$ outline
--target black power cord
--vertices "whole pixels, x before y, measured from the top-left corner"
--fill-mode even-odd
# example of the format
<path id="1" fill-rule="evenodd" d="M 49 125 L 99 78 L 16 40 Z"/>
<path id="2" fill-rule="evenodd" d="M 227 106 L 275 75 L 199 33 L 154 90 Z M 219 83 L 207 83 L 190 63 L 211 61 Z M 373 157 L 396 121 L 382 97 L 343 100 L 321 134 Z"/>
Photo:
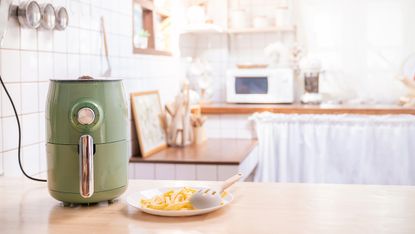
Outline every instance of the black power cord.
<path id="1" fill-rule="evenodd" d="M 17 123 L 18 127 L 18 161 L 20 169 L 25 176 L 29 179 L 36 181 L 45 182 L 48 180 L 36 178 L 32 177 L 25 172 L 22 165 L 21 160 L 21 129 L 20 122 L 16 109 L 15 105 L 4 83 L 1 76 L 0 77 L 0 81 L 8 97 L 13 109 Z"/>

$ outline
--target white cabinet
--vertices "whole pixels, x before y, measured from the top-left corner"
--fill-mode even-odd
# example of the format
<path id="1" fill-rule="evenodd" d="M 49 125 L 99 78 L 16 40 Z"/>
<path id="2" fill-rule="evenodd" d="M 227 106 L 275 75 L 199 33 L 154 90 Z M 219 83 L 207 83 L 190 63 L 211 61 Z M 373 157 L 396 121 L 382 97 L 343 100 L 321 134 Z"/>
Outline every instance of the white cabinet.
<path id="1" fill-rule="evenodd" d="M 203 165 L 196 165 L 196 178 L 197 180 L 201 180 L 216 181 L 217 179 L 217 165 L 205 165 L 201 164 Z"/>
<path id="2" fill-rule="evenodd" d="M 153 163 L 141 163 L 139 164 L 135 164 L 133 168 L 134 172 L 134 178 L 145 179 L 154 179 L 155 177 L 155 164 Z"/>
<path id="3" fill-rule="evenodd" d="M 161 163 L 163 164 L 156 163 L 155 166 L 155 172 L 154 174 L 156 179 L 161 180 L 168 180 L 175 179 L 175 171 L 176 169 L 175 164 L 165 163 Z"/>
<path id="4" fill-rule="evenodd" d="M 217 168 L 217 180 L 225 180 L 230 177 L 234 175 L 239 172 L 239 166 L 229 165 L 218 165 Z"/>
<path id="5" fill-rule="evenodd" d="M 176 164 L 175 167 L 175 179 L 178 180 L 196 180 L 196 165 L 192 164 Z"/>

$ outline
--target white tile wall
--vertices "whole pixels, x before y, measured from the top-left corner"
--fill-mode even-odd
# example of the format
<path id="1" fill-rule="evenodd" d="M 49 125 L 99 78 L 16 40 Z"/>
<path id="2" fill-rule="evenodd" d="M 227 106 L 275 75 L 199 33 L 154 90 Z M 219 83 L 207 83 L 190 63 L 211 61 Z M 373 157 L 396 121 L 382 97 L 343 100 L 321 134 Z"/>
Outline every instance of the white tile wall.
<path id="1" fill-rule="evenodd" d="M 222 12 L 228 2 L 231 9 L 245 9 L 251 17 L 260 16 L 274 17 L 276 5 L 287 5 L 302 17 L 292 18 L 298 25 L 298 41 L 301 46 L 308 46 L 304 49 L 310 56 L 322 59 L 327 75 L 321 82 L 321 91 L 334 96 L 339 95 L 340 98 L 354 98 L 376 100 L 395 103 L 399 97 L 405 95 L 405 91 L 402 86 L 392 79 L 398 72 L 397 66 L 391 66 L 391 61 L 405 61 L 408 51 L 414 51 L 414 43 L 406 43 L 412 41 L 415 36 L 408 23 L 413 21 L 414 15 L 403 9 L 412 9 L 415 2 L 402 0 L 390 2 L 375 3 L 370 0 L 358 2 L 363 6 L 354 19 L 344 21 L 344 16 L 354 12 L 356 5 L 349 5 L 348 1 L 338 0 L 336 4 L 331 4 L 331 0 L 306 1 L 266 0 L 257 1 L 249 0 L 209 1 L 212 7 L 209 17 L 215 20 L 220 19 L 227 15 Z M 294 42 L 294 34 L 288 33 L 256 33 L 254 34 L 240 34 L 229 36 L 221 34 L 182 35 L 180 44 L 181 54 L 184 58 L 188 56 L 202 59 L 210 63 L 213 69 L 213 101 L 224 102 L 226 97 L 225 88 L 225 71 L 229 68 L 235 68 L 235 64 L 242 63 L 268 63 L 264 50 L 267 45 L 279 41 L 290 47 Z M 252 131 L 244 127 L 236 127 L 232 124 L 233 120 L 238 121 L 236 116 L 210 116 L 206 125 L 208 137 L 248 137 Z M 214 22 L 226 26 L 226 22 Z M 352 43 L 356 49 L 350 49 Z M 347 72 L 343 71 L 348 66 Z M 223 4 L 219 8 L 217 4 Z M 339 31 L 348 32 L 343 34 Z"/>
<path id="2" fill-rule="evenodd" d="M 76 78 L 83 75 L 91 75 L 97 77 L 103 74 L 107 66 L 104 56 L 100 21 L 100 17 L 104 15 L 107 28 L 110 58 L 113 71 L 113 78 L 123 78 L 127 94 L 134 91 L 143 91 L 153 89 L 160 90 L 161 97 L 163 102 L 171 99 L 178 90 L 178 81 L 184 77 L 180 59 L 176 57 L 171 57 L 136 55 L 132 53 L 131 38 L 132 19 L 131 0 L 106 1 L 100 0 L 42 0 L 42 2 L 52 2 L 56 5 L 66 6 L 70 15 L 68 28 L 64 32 L 21 29 L 16 21 L 10 19 L 8 31 L 3 46 L 0 50 L 0 73 L 15 102 L 21 121 L 23 134 L 22 143 L 23 164 L 29 174 L 37 174 L 46 170 L 45 147 L 45 104 L 48 86 L 50 78 Z M 22 176 L 17 163 L 17 125 L 11 107 L 3 89 L 0 89 L 0 176 L 4 170 L 4 176 Z M 138 173 L 154 175 L 155 171 L 154 165 L 149 164 L 145 170 L 136 171 Z M 135 132 L 131 132 L 132 151 L 137 149 Z"/>
<path id="3" fill-rule="evenodd" d="M 53 35 L 53 31 L 44 30 L 40 30 L 39 32 L 38 30 L 38 50 L 43 51 L 53 51 L 53 39 L 54 39 Z"/>
<path id="4" fill-rule="evenodd" d="M 5 151 L 2 153 L 4 165 L 4 175 L 6 175 L 12 177 L 16 177 L 21 176 L 21 173 L 18 165 L 17 150 L 12 150 L 8 151 Z"/>
<path id="5" fill-rule="evenodd" d="M 4 76 L 4 82 L 20 82 L 21 78 L 20 73 L 20 51 L 18 50 L 1 50 L 1 59 L 0 57 L 1 65 L 1 74 L 3 78 Z M 9 34 L 5 34 L 7 35 L 5 41 L 7 38 L 7 36 L 11 36 Z"/>
<path id="6" fill-rule="evenodd" d="M 37 31 L 23 28 L 21 28 L 20 31 L 20 48 L 24 50 L 33 50 L 31 51 L 37 50 Z"/>
<path id="7" fill-rule="evenodd" d="M 21 82 L 37 81 L 38 79 L 38 56 L 37 52 L 31 51 L 22 51 L 20 52 L 21 70 Z"/>
<path id="8" fill-rule="evenodd" d="M 249 115 L 208 115 L 207 119 L 205 124 L 206 134 L 208 138 L 234 138 L 249 139 L 256 138 L 255 130 L 253 122 L 249 120 Z"/>
<path id="9" fill-rule="evenodd" d="M 18 134 L 17 132 L 18 130 L 16 121 L 14 117 L 6 117 L 2 118 L 2 150 L 3 152 L 18 148 L 17 147 L 18 141 Z"/>
<path id="10" fill-rule="evenodd" d="M 22 145 L 24 146 L 33 144 L 37 143 L 41 141 L 41 139 L 39 139 L 39 130 L 40 132 L 39 125 L 39 114 L 37 113 L 33 113 L 35 114 L 22 115 L 20 119 L 21 120 L 22 136 Z"/>
<path id="11" fill-rule="evenodd" d="M 288 45 L 292 45 L 293 40 L 291 36 L 287 34 L 271 33 L 261 33 L 257 34 L 240 35 L 239 34 L 228 37 L 224 34 L 212 35 L 207 35 L 203 34 L 199 35 L 193 35 L 191 34 L 182 36 L 182 42 L 180 43 L 181 55 L 185 57 L 201 58 L 205 61 L 209 62 L 212 68 L 213 84 L 213 91 L 214 89 L 212 100 L 218 102 L 225 101 L 226 96 L 225 83 L 226 70 L 230 68 L 235 68 L 237 63 L 260 63 L 258 64 L 268 63 L 267 59 L 264 53 L 264 48 L 268 45 L 277 41 L 281 41 Z"/>
<path id="12" fill-rule="evenodd" d="M 415 17 L 409 9 L 415 8 L 415 2 L 406 0 L 384 1 L 363 0 L 352 4 L 346 0 L 337 0 L 335 5 L 332 0 L 319 0 L 313 1 L 301 0 L 297 1 L 289 0 L 234 0 L 230 1 L 221 1 L 230 3 L 231 8 L 247 10 L 249 16 L 262 16 L 273 17 L 275 13 L 275 6 L 286 4 L 294 10 L 293 19 L 298 24 L 298 44 L 303 47 L 310 57 L 321 59 L 326 74 L 321 83 L 320 91 L 339 98 L 351 98 L 375 100 L 381 102 L 394 102 L 402 96 L 407 94 L 401 83 L 395 81 L 393 77 L 400 72 L 399 65 L 391 65 L 395 62 L 399 64 L 406 60 L 408 55 L 413 52 L 415 47 L 413 43 L 415 34 L 410 23 L 414 21 Z M 240 35 L 229 37 L 229 52 L 227 56 L 228 67 L 232 67 L 236 63 L 263 63 L 268 61 L 263 52 L 264 47 L 272 42 L 281 41 L 290 46 L 294 41 L 294 35 L 289 33 L 266 33 L 262 34 Z M 215 35 L 208 36 L 203 35 L 192 40 L 195 42 L 182 46 L 182 53 L 187 56 L 191 55 L 204 58 L 213 63 L 219 60 L 219 54 L 212 56 Z M 220 91 L 214 98 L 220 101 L 224 100 L 224 95 L 220 89 L 223 76 L 220 71 L 215 77 L 215 90 Z M 225 15 L 220 12 L 224 7 L 214 7 L 210 13 L 210 18 L 218 19 L 217 14 Z M 343 20 L 350 14 L 354 15 L 353 19 Z M 226 43 L 222 43 L 224 48 Z"/>
<path id="13" fill-rule="evenodd" d="M 39 110 L 38 93 L 38 83 L 22 83 L 21 86 L 21 96 L 22 114 L 25 114 L 37 112 Z"/>
<path id="14" fill-rule="evenodd" d="M 171 180 L 175 178 L 175 165 L 166 163 L 167 164 L 155 164 L 155 177 L 159 179 L 166 180 Z"/>
<path id="15" fill-rule="evenodd" d="M 40 159 L 39 144 L 34 144 L 36 145 L 32 145 L 25 147 L 23 147 L 22 152 L 22 164 L 25 169 L 26 172 L 31 175 L 38 173 L 40 170 Z"/>
<path id="16" fill-rule="evenodd" d="M 21 87 L 19 83 L 9 83 L 7 86 L 9 93 L 12 97 L 15 97 L 15 102 L 14 100 L 15 106 L 15 107 L 18 113 L 21 113 Z M 2 114 L 2 116 L 11 116 L 13 113 L 12 105 L 11 105 L 5 92 L 1 92 L 2 106 L 2 110 L 1 108 Z"/>

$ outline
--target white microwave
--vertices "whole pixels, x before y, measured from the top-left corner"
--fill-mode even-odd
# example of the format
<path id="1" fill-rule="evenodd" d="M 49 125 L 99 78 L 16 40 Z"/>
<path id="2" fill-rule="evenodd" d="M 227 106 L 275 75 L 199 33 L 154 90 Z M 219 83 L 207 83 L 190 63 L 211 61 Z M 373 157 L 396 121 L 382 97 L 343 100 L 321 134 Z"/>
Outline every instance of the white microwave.
<path id="1" fill-rule="evenodd" d="M 226 101 L 229 103 L 294 103 L 294 91 L 293 70 L 286 68 L 277 68 L 273 69 L 233 69 L 227 71 L 226 86 Z"/>

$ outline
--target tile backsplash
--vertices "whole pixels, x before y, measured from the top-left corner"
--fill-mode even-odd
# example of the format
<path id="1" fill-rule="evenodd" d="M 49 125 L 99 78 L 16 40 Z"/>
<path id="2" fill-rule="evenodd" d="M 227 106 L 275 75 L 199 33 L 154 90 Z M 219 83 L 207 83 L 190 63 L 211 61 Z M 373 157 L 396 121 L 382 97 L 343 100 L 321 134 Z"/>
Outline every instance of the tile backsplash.
<path id="1" fill-rule="evenodd" d="M 264 0 L 258 1 L 248 0 L 216 1 L 223 6 L 217 7 L 208 15 L 215 20 L 221 17 L 217 15 L 227 15 L 223 11 L 226 7 L 226 2 L 230 3 L 229 9 L 241 9 L 247 12 L 250 17 L 257 16 L 265 16 L 271 19 L 274 15 L 276 6 L 287 4 L 292 11 L 292 19 L 296 26 L 296 33 L 286 32 L 275 32 L 244 34 L 218 34 L 184 35 L 181 44 L 181 54 L 209 62 L 213 69 L 214 91 L 213 101 L 225 101 L 225 70 L 235 68 L 235 64 L 246 63 L 260 64 L 269 63 L 270 59 L 264 54 L 264 48 L 275 42 L 281 42 L 288 47 L 297 44 L 302 48 L 304 55 L 321 60 L 324 72 L 320 81 L 320 91 L 335 100 L 349 100 L 353 99 L 358 101 L 377 102 L 383 104 L 395 104 L 400 97 L 407 94 L 407 90 L 403 84 L 395 78 L 402 73 L 402 65 L 407 58 L 415 52 L 415 34 L 411 22 L 415 21 L 415 15 L 408 9 L 414 9 L 415 1 L 400 0 L 390 1 L 362 0 L 354 0 L 352 5 L 349 0 L 295 0 Z M 225 26 L 227 22 L 214 22 Z"/>
<path id="2" fill-rule="evenodd" d="M 255 125 L 254 121 L 249 119 L 250 115 L 244 115 L 238 114 L 234 115 L 228 114 L 223 114 L 221 115 L 209 115 L 207 120 L 205 124 L 206 134 L 207 138 L 227 138 L 250 139 L 255 139 L 257 138 L 255 129 Z"/>
<path id="3" fill-rule="evenodd" d="M 104 16 L 108 36 L 109 50 L 113 78 L 123 78 L 127 95 L 134 91 L 159 90 L 163 102 L 172 99 L 177 91 L 179 82 L 184 76 L 181 60 L 176 57 L 153 56 L 137 55 L 132 53 L 132 42 L 131 21 L 132 17 L 131 0 L 108 1 L 100 0 L 60 0 L 52 2 L 56 6 L 66 6 L 70 15 L 68 28 L 64 31 L 29 30 L 20 28 L 16 21 L 10 20 L 7 33 L 2 47 L 0 51 L 0 73 L 14 101 L 19 114 L 22 127 L 22 159 L 24 167 L 31 176 L 46 171 L 45 142 L 45 108 L 49 79 L 56 78 L 75 79 L 83 75 L 98 77 L 104 73 L 107 67 L 104 54 L 100 21 L 100 17 Z M 18 167 L 17 152 L 18 135 L 16 121 L 9 100 L 2 88 L 0 99 L 1 120 L 0 125 L 0 174 L 7 176 L 23 176 Z M 132 153 L 137 149 L 135 132 L 131 130 Z"/>

